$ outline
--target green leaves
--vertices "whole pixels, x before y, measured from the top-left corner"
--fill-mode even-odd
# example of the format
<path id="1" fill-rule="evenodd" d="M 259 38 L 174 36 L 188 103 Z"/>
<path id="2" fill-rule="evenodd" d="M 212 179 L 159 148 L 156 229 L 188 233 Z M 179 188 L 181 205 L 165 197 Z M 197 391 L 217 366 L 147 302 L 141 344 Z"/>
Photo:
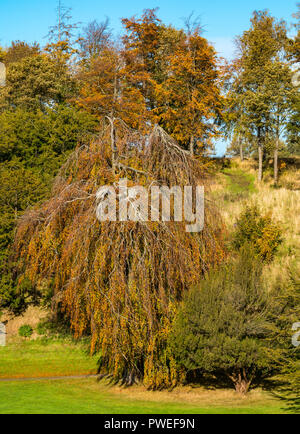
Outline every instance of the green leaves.
<path id="1" fill-rule="evenodd" d="M 16 293 L 12 282 L 7 260 L 10 255 L 10 247 L 13 241 L 14 228 L 17 220 L 24 211 L 47 197 L 50 191 L 53 179 L 71 151 L 83 137 L 89 135 L 95 131 L 96 121 L 91 115 L 63 104 L 52 109 L 47 108 L 45 112 L 39 110 L 32 112 L 19 108 L 0 113 L 0 207 L 1 211 L 0 218 L 0 270 L 1 276 L 0 305 L 9 306 L 13 309 L 19 309 L 24 301 L 24 296 Z"/>
<path id="2" fill-rule="evenodd" d="M 55 159 L 60 155 L 72 150 L 81 139 L 95 131 L 97 123 L 95 118 L 87 113 L 65 105 L 59 105 L 53 110 L 47 109 L 45 113 L 39 110 L 32 112 L 19 108 L 15 110 L 6 111 L 0 114 L 0 162 L 12 159 L 14 156 L 26 161 L 26 166 L 31 167 L 41 165 L 43 160 L 42 155 L 46 153 L 49 158 Z"/>
<path id="3" fill-rule="evenodd" d="M 271 373 L 275 363 L 268 355 L 268 338 L 271 334 L 270 315 L 270 296 L 264 288 L 261 278 L 262 271 L 260 262 L 254 258 L 252 249 L 247 247 L 242 250 L 238 259 L 231 264 L 209 273 L 205 281 L 188 293 L 175 322 L 170 340 L 170 346 L 179 364 L 190 370 L 196 369 L 208 373 L 221 373 L 229 377 L 234 383 L 237 390 L 246 386 L 247 391 L 250 384 L 254 379 Z"/>
<path id="4" fill-rule="evenodd" d="M 6 85 L 0 92 L 0 108 L 8 109 L 18 107 L 32 111 L 40 110 L 45 111 L 47 107 L 50 107 L 57 103 L 61 103 L 74 94 L 75 86 L 74 81 L 71 77 L 66 65 L 61 63 L 56 62 L 47 55 L 43 54 L 38 54 L 33 56 L 22 58 L 19 62 L 14 62 L 8 65 Z"/>
<path id="5" fill-rule="evenodd" d="M 256 255 L 264 261 L 269 262 L 272 260 L 282 241 L 282 231 L 278 224 L 273 222 L 270 216 L 267 215 L 263 216 L 257 206 L 247 206 L 241 215 L 237 222 L 233 240 L 233 244 L 235 248 L 239 249 L 249 242 L 254 248 L 254 254 Z"/>

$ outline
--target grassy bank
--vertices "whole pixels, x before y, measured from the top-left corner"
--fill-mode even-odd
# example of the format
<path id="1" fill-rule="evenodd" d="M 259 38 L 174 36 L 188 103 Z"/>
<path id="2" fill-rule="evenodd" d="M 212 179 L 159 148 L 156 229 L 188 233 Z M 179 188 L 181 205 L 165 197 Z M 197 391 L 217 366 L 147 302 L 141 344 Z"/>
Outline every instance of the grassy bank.
<path id="1" fill-rule="evenodd" d="M 246 205 L 258 205 L 262 213 L 271 215 L 274 220 L 282 227 L 283 241 L 273 262 L 265 269 L 266 277 L 270 283 L 278 279 L 286 278 L 289 269 L 299 263 L 300 253 L 300 206 L 299 169 L 288 169 L 281 174 L 278 186 L 274 187 L 273 179 L 269 171 L 265 174 L 263 183 L 257 183 L 257 168 L 255 162 L 251 160 L 246 160 L 240 163 L 239 159 L 235 159 L 232 163 L 232 167 L 224 169 L 223 171 L 216 174 L 216 179 L 215 183 L 212 187 L 213 194 L 219 207 L 229 232 L 233 232 L 236 221 L 244 209 Z"/>

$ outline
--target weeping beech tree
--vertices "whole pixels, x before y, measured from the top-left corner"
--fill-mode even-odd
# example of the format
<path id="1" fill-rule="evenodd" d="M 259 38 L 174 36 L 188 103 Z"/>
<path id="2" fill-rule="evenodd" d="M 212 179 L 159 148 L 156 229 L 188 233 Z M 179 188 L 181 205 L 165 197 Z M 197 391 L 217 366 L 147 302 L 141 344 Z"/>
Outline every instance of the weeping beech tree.
<path id="1" fill-rule="evenodd" d="M 59 309 L 68 315 L 76 338 L 89 331 L 92 337 L 91 352 L 100 351 L 100 372 L 130 384 L 141 379 L 148 388 L 170 387 L 181 380 L 183 373 L 178 370 L 166 343 L 179 302 L 188 287 L 198 281 L 209 268 L 222 260 L 224 254 L 223 245 L 223 225 L 213 204 L 206 198 L 205 227 L 201 233 L 186 233 L 184 223 L 172 222 L 99 222 L 96 218 L 97 192 L 100 186 L 117 184 L 118 180 L 126 177 L 129 184 L 149 187 L 154 184 L 158 185 L 179 186 L 200 184 L 208 186 L 209 181 L 208 170 L 204 163 L 193 158 L 159 127 L 155 127 L 151 134 L 145 135 L 130 130 L 120 121 L 115 120 L 117 159 L 112 167 L 109 124 L 103 128 L 99 137 L 89 144 L 78 147 L 61 170 L 54 185 L 52 197 L 39 208 L 28 211 L 20 221 L 16 233 L 15 248 L 18 264 L 16 272 L 19 286 L 25 278 L 30 280 L 36 291 L 51 287 L 53 291 L 53 310 Z"/>

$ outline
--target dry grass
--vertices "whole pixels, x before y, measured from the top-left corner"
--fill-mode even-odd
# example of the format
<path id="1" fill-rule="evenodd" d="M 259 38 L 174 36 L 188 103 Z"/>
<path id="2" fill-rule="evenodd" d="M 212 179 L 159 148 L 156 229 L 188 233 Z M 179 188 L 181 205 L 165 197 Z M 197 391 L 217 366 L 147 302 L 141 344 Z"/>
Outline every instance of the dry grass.
<path id="1" fill-rule="evenodd" d="M 164 390 L 162 391 L 151 391 L 147 390 L 142 386 L 133 386 L 130 388 L 117 387 L 115 386 L 110 389 L 111 393 L 116 394 L 129 400 L 131 399 L 145 401 L 175 403 L 184 402 L 188 404 L 199 405 L 203 407 L 210 406 L 236 407 L 240 405 L 248 405 L 252 403 L 263 403 L 266 399 L 270 400 L 271 399 L 270 395 L 260 389 L 256 389 L 249 392 L 246 396 L 238 394 L 234 390 L 226 389 L 213 390 L 202 387 L 196 387 L 188 386 L 175 388 L 171 391 Z"/>
<path id="2" fill-rule="evenodd" d="M 291 168 L 290 170 L 287 170 L 283 172 L 280 179 L 280 183 L 282 186 L 291 190 L 295 190 L 300 191 L 300 170 L 295 168 Z"/>
<path id="3" fill-rule="evenodd" d="M 48 312 L 38 307 L 30 306 L 23 314 L 19 316 L 15 316 L 11 313 L 7 312 L 3 312 L 0 319 L 6 326 L 7 339 L 8 343 L 14 339 L 14 337 L 18 336 L 18 332 L 20 327 L 24 325 L 29 325 L 35 330 L 40 321 L 48 316 Z M 31 339 L 34 339 L 39 336 L 34 332 Z"/>
<path id="4" fill-rule="evenodd" d="M 286 273 L 290 266 L 299 260 L 300 254 L 300 191 L 296 187 L 300 179 L 300 170 L 295 168 L 285 169 L 280 178 L 279 186 L 274 189 L 272 177 L 267 174 L 263 183 L 258 183 L 256 179 L 257 172 L 255 162 L 249 160 L 242 162 L 238 160 L 234 160 L 233 166 L 246 174 L 255 176 L 255 191 L 247 197 L 231 201 L 222 200 L 222 194 L 221 197 L 222 214 L 229 231 L 233 230 L 237 219 L 246 205 L 257 204 L 263 213 L 271 214 L 272 218 L 281 225 L 283 233 L 284 240 L 273 263 L 267 267 L 266 271 L 268 278 L 274 281 L 280 276 Z M 224 198 L 226 193 L 226 180 L 224 175 L 219 175 L 217 183 L 214 188 L 219 196 L 222 191 Z"/>
<path id="5" fill-rule="evenodd" d="M 296 248 L 299 248 L 300 234 L 300 191 L 292 191 L 284 188 L 274 189 L 265 184 L 259 185 L 256 184 L 257 192 L 252 195 L 250 199 L 246 199 L 238 202 L 233 202 L 226 205 L 223 209 L 223 216 L 227 224 L 232 227 L 242 210 L 246 204 L 257 204 L 264 213 L 270 213 L 275 220 L 281 223 L 284 230 L 284 239 Z"/>

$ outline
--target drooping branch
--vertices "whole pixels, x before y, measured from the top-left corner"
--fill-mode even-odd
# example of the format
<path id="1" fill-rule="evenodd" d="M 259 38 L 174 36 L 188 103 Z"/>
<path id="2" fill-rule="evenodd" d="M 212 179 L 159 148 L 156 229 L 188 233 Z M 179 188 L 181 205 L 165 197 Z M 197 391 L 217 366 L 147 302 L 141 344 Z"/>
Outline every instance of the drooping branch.
<path id="1" fill-rule="evenodd" d="M 207 201 L 204 232 L 192 234 L 185 232 L 185 222 L 117 221 L 98 222 L 96 218 L 97 192 L 100 186 L 118 185 L 118 181 L 127 171 L 129 187 L 139 185 L 149 188 L 153 185 L 181 186 L 188 185 L 194 186 L 201 182 L 206 185 L 208 176 L 203 166 L 180 148 L 172 138 L 157 126 L 148 137 L 122 128 L 118 131 L 116 146 L 119 159 L 116 172 L 112 174 L 111 161 L 110 131 L 104 130 L 95 141 L 76 150 L 61 170 L 54 186 L 52 198 L 40 207 L 25 214 L 18 224 L 15 243 L 18 283 L 27 277 L 37 289 L 48 284 L 54 291 L 53 306 L 67 313 L 76 337 L 87 331 L 92 334 L 92 351 L 101 350 L 101 371 L 129 383 L 141 378 L 147 386 L 153 388 L 174 385 L 178 380 L 180 375 L 166 345 L 168 334 L 179 303 L 185 291 L 192 285 L 212 266 L 223 258 L 223 227 L 216 210 Z"/>

